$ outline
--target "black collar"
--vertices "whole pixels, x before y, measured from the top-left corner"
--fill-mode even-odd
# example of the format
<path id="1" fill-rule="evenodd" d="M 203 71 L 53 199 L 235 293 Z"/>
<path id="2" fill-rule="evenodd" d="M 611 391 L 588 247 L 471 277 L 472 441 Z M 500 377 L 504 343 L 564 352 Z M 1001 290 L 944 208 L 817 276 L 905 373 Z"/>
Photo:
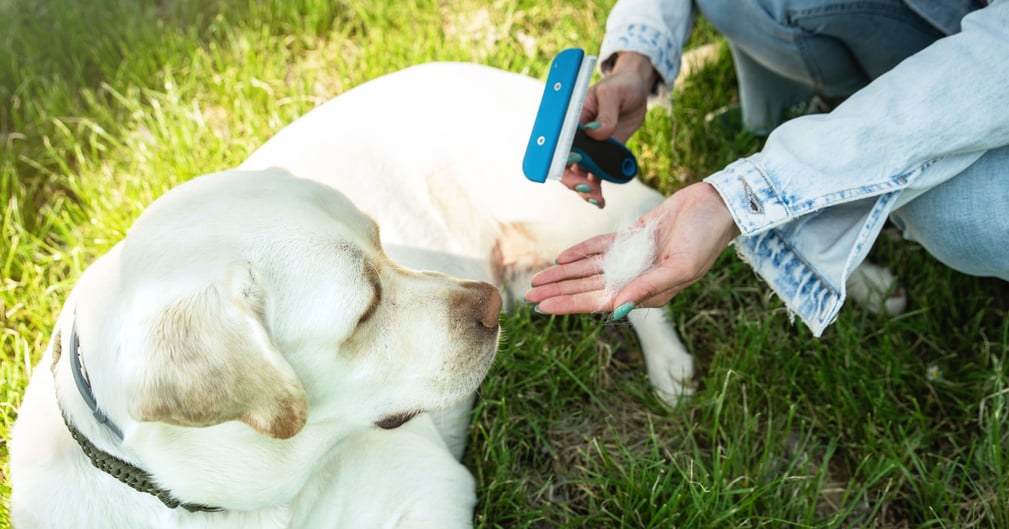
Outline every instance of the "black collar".
<path id="1" fill-rule="evenodd" d="M 116 437 L 121 442 L 123 439 L 123 435 L 119 427 L 107 417 L 107 416 L 98 406 L 91 387 L 90 381 L 83 367 L 80 354 L 79 337 L 76 328 L 76 321 L 73 322 L 69 342 L 71 372 L 77 388 L 80 395 L 98 422 L 105 425 Z"/>
<path id="2" fill-rule="evenodd" d="M 139 492 L 147 493 L 155 496 L 170 508 L 181 507 L 191 512 L 222 512 L 223 508 L 182 502 L 173 496 L 169 490 L 159 487 L 149 473 L 98 448 L 70 423 L 64 412 L 60 412 L 71 435 L 96 468 L 111 475 Z M 80 356 L 79 339 L 74 321 L 69 340 L 69 351 L 71 371 L 80 395 L 98 422 L 105 425 L 119 440 L 123 441 L 123 434 L 116 424 L 110 420 L 98 406 Z M 58 343 L 61 337 L 57 335 L 56 339 Z"/>

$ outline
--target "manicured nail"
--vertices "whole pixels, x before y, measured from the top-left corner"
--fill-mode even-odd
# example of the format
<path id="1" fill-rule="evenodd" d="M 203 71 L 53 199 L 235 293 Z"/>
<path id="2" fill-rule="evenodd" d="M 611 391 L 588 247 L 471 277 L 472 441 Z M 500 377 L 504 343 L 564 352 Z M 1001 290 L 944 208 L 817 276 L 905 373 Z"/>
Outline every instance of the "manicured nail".
<path id="1" fill-rule="evenodd" d="M 601 127 L 602 123 L 598 121 L 593 121 L 586 123 L 583 127 L 587 129 L 597 129 Z"/>
<path id="2" fill-rule="evenodd" d="M 547 315 L 548 314 L 540 310 L 538 304 L 533 306 L 533 311 L 538 314 L 545 315 Z"/>
<path id="3" fill-rule="evenodd" d="M 586 201 L 593 205 L 599 208 L 600 206 L 599 202 L 595 199 L 594 198 L 590 198 Z"/>
<path id="4" fill-rule="evenodd" d="M 580 184 L 576 186 L 575 190 L 580 193 L 591 193 L 591 187 L 585 184 Z"/>
<path id="5" fill-rule="evenodd" d="M 631 302 L 627 302 L 620 306 L 613 312 L 612 317 L 615 320 L 619 320 L 625 318 L 635 307 L 635 303 Z"/>
<path id="6" fill-rule="evenodd" d="M 582 161 L 582 157 L 580 154 L 576 153 L 570 153 L 566 165 L 569 165 L 578 163 Z"/>

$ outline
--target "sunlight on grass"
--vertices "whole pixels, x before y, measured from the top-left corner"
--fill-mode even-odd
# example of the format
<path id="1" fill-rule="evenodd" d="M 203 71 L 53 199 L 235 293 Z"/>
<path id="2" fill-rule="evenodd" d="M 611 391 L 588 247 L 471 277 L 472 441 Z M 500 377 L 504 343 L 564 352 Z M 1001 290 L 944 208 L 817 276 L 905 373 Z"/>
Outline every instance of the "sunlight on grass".
<path id="1" fill-rule="evenodd" d="M 670 311 L 700 369 L 697 395 L 670 410 L 650 393 L 638 346 L 627 326 L 592 317 L 544 318 L 524 306 L 503 320 L 507 339 L 479 396 L 466 463 L 478 478 L 477 527 L 882 527 L 1009 527 L 1009 388 L 1009 288 L 1002 282 L 964 277 L 937 264 L 915 245 L 883 237 L 872 258 L 890 263 L 910 294 L 911 310 L 898 318 L 882 318 L 852 305 L 820 341 L 796 324 L 747 267 L 726 251 L 711 274 L 672 301 Z M 6 440 L 32 366 L 42 354 L 62 302 L 85 267 L 120 239 L 143 208 L 168 188 L 198 175 L 232 167 L 285 124 L 342 91 L 388 72 L 431 60 L 475 61 L 539 77 L 557 50 L 575 45 L 597 50 L 608 6 L 588 1 L 462 1 L 186 0 L 150 3 L 109 0 L 0 0 L 0 249 L 1 437 Z M 701 69 L 675 92 L 671 110 L 655 109 L 629 145 L 641 156 L 643 180 L 667 194 L 759 148 L 760 141 L 729 123 L 705 118 L 735 102 L 734 75 L 727 49 L 719 45 L 717 61 Z M 0 527 L 7 529 L 7 451 L 1 444 Z M 689 46 L 720 42 L 703 20 Z M 424 123 L 403 123 L 423 134 Z"/>

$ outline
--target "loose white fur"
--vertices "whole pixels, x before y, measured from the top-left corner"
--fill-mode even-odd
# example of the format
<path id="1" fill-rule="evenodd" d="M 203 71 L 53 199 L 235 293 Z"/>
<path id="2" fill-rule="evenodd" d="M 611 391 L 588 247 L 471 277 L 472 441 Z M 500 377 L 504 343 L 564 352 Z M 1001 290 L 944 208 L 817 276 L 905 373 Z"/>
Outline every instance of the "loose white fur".
<path id="1" fill-rule="evenodd" d="M 637 224 L 626 227 L 617 232 L 616 238 L 603 257 L 603 266 L 605 282 L 604 292 L 606 301 L 610 302 L 618 293 L 633 280 L 654 267 L 655 263 L 656 248 L 654 238 L 655 222 L 644 224 Z"/>

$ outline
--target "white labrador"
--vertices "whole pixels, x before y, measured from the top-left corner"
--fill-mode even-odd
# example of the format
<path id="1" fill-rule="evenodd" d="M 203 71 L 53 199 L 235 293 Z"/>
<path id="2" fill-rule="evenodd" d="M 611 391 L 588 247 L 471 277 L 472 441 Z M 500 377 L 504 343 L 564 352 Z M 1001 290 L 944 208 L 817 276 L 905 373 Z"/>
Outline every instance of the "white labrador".
<path id="1" fill-rule="evenodd" d="M 521 299 L 530 277 L 565 247 L 594 234 L 614 230 L 659 203 L 661 196 L 638 182 L 606 188 L 610 207 L 597 211 L 561 185 L 528 183 L 520 174 L 520 161 L 543 86 L 534 79 L 477 65 L 429 63 L 369 82 L 314 110 L 285 129 L 235 170 L 199 177 L 167 193 L 148 208 L 121 242 L 84 272 L 57 320 L 51 342 L 27 390 L 10 443 L 13 521 L 18 529 L 51 528 L 471 528 L 475 495 L 472 475 L 460 464 L 472 395 L 494 359 L 502 299 Z M 692 375 L 692 363 L 661 309 L 635 310 L 629 317 L 641 340 L 651 381 L 664 400 L 674 401 Z"/>

